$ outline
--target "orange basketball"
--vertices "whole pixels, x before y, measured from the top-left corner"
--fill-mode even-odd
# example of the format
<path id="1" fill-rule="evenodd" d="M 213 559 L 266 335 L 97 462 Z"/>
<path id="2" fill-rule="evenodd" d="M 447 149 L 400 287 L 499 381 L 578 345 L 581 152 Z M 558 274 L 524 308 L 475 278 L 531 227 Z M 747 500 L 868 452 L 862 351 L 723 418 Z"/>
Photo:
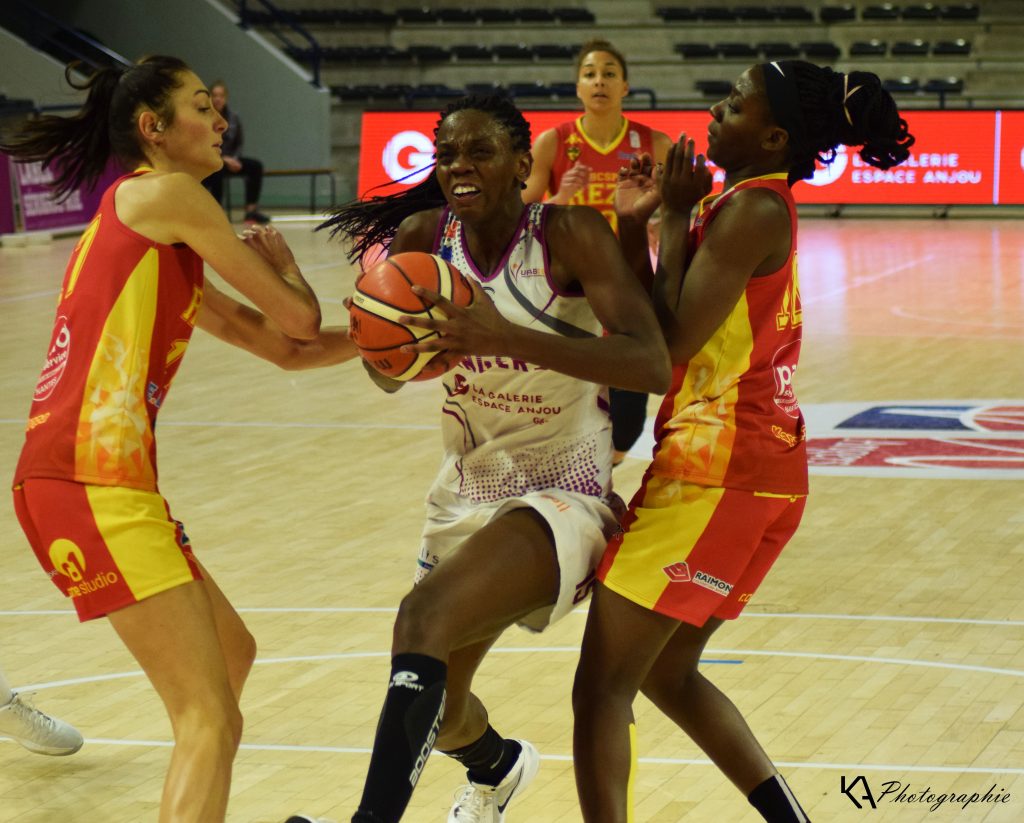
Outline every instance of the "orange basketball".
<path id="1" fill-rule="evenodd" d="M 467 280 L 455 267 L 438 256 L 421 252 L 407 252 L 391 256 L 367 269 L 357 278 L 350 311 L 350 335 L 364 360 L 382 374 L 400 381 L 432 379 L 447 371 L 443 361 L 436 359 L 437 352 L 411 353 L 401 351 L 401 346 L 429 340 L 439 336 L 438 332 L 401 324 L 397 318 L 403 315 L 436 319 L 445 318 L 444 313 L 415 294 L 410 287 L 418 285 L 440 294 L 457 306 L 471 305 L 473 293 Z"/>

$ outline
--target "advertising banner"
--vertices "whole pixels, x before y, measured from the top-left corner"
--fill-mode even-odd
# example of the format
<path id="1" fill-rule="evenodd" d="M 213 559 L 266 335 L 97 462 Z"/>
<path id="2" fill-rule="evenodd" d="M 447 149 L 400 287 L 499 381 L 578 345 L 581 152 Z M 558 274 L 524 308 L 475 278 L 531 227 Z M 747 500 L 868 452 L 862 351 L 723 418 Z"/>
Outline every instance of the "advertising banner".
<path id="1" fill-rule="evenodd" d="M 841 147 L 833 164 L 816 172 L 815 178 L 793 187 L 797 202 L 832 204 L 1024 204 L 1024 112 L 976 111 L 915 111 L 903 112 L 916 139 L 908 161 L 886 172 L 866 165 L 855 150 Z M 362 196 L 375 186 L 405 177 L 404 185 L 414 185 L 430 173 L 433 151 L 433 131 L 438 120 L 436 112 L 364 112 L 362 126 L 358 191 Z M 711 118 L 707 111 L 656 111 L 627 111 L 625 116 L 659 129 L 675 139 L 684 131 L 695 140 L 697 152 L 707 151 L 707 128 Z M 533 136 L 566 120 L 578 117 L 579 111 L 529 111 L 523 113 L 531 124 Z M 724 175 L 718 169 L 715 182 L 720 183 Z"/>
<path id="2" fill-rule="evenodd" d="M 11 174 L 11 162 L 9 157 L 0 154 L 0 234 L 8 234 L 14 232 L 14 219 L 13 196 Z"/>
<path id="3" fill-rule="evenodd" d="M 86 225 L 92 217 L 106 188 L 123 173 L 114 163 L 110 163 L 93 188 L 73 190 L 64 200 L 55 199 L 49 187 L 54 178 L 53 169 L 43 169 L 41 163 L 11 163 L 9 165 L 15 183 L 14 190 L 15 202 L 20 205 L 21 224 L 19 228 L 24 231 L 44 231 Z"/>

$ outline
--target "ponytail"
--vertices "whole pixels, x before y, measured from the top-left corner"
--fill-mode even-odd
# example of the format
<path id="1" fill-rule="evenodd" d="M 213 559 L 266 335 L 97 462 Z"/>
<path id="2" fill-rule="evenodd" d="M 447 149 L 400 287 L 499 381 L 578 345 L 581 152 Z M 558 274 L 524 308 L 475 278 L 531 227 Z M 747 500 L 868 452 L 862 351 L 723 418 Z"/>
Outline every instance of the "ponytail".
<path id="1" fill-rule="evenodd" d="M 180 84 L 180 74 L 190 68 L 182 61 L 174 57 L 154 56 L 145 58 L 132 66 L 121 65 L 97 69 L 84 83 L 77 83 L 72 74 L 78 64 L 73 62 L 64 71 L 69 86 L 87 92 L 85 103 L 77 113 L 69 117 L 41 115 L 26 122 L 20 132 L 0 142 L 0 148 L 20 162 L 41 162 L 44 168 L 54 168 L 55 176 L 52 188 L 59 198 L 82 186 L 95 184 L 112 156 L 127 167 L 145 161 L 145 156 L 135 122 L 140 106 L 152 109 L 167 125 L 173 121 L 172 93 Z"/>
<path id="2" fill-rule="evenodd" d="M 828 165 L 834 160 L 838 145 L 862 147 L 858 155 L 869 165 L 884 170 L 906 161 L 914 140 L 891 95 L 883 89 L 879 76 L 869 72 L 856 71 L 844 74 L 803 61 L 780 61 L 762 65 L 770 106 L 777 122 L 791 133 L 789 184 L 813 176 L 816 161 Z M 785 85 L 776 78 L 780 75 L 785 76 Z M 789 126 L 787 120 L 797 123 L 796 129 Z"/>

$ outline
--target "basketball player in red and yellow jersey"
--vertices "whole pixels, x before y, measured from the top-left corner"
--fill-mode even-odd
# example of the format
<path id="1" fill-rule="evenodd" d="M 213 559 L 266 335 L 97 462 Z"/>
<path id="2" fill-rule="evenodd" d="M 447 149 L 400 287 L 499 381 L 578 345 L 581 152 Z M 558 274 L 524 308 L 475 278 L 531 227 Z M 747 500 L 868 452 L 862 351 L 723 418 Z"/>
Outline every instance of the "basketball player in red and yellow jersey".
<path id="1" fill-rule="evenodd" d="M 320 308 L 281 235 L 270 229 L 253 230 L 240 239 L 200 181 L 221 167 L 220 143 L 226 123 L 211 105 L 209 91 L 182 60 L 154 55 L 134 65 L 100 69 L 81 87 L 89 90 L 83 109 L 73 117 L 45 116 L 32 121 L 0 147 L 21 161 L 40 161 L 57 169 L 57 195 L 95 181 L 112 156 L 132 171 L 107 188 L 97 212 L 74 249 L 64 277 L 44 369 L 35 389 L 24 446 L 13 478 L 16 514 L 44 571 L 75 606 L 81 621 L 106 616 L 164 700 L 176 740 L 160 807 L 160 821 L 221 821 L 225 816 L 232 764 L 242 731 L 237 700 L 255 655 L 254 640 L 219 588 L 195 558 L 181 524 L 173 519 L 158 486 L 155 421 L 196 326 L 286 368 L 324 365 L 349 358 L 354 352 L 342 329 L 320 331 Z M 257 307 L 243 305 L 204 281 L 203 260 Z"/>
<path id="2" fill-rule="evenodd" d="M 649 156 L 634 159 L 619 191 L 620 237 L 628 260 L 645 263 L 646 220 L 661 203 L 660 247 L 652 298 L 674 365 L 673 383 L 656 420 L 654 458 L 623 522 L 623 532 L 611 539 L 602 560 L 574 687 L 574 760 L 584 820 L 616 823 L 632 820 L 630 789 L 636 751 L 631 704 L 640 689 L 702 748 L 764 818 L 773 823 L 803 823 L 808 817 L 734 705 L 696 669 L 705 644 L 724 620 L 738 617 L 799 525 L 807 492 L 805 428 L 793 387 L 801 343 L 802 319 L 796 261 L 797 218 L 790 186 L 813 174 L 816 157 L 832 158 L 838 144 L 864 146 L 859 155 L 871 165 L 886 169 L 907 159 L 913 139 L 878 77 L 862 71 L 844 75 L 805 62 L 790 61 L 754 66 L 737 79 L 728 97 L 711 108 L 707 156 L 726 172 L 724 191 L 710 196 L 711 174 L 686 136 L 671 150 L 660 175 Z M 722 809 L 723 820 L 739 816 Z"/>
<path id="3" fill-rule="evenodd" d="M 582 116 L 540 133 L 532 147 L 534 164 L 522 197 L 526 203 L 539 201 L 547 196 L 547 202 L 564 205 L 588 205 L 600 211 L 616 232 L 619 228 L 613 202 L 619 171 L 636 154 L 650 154 L 656 163 L 663 161 L 672 142 L 668 135 L 624 116 L 622 103 L 629 91 L 627 62 L 623 54 L 605 39 L 593 39 L 581 45 L 575 61 L 577 96 L 585 108 Z M 647 394 L 611 387 L 609 396 L 613 443 L 613 464 L 619 464 L 640 436 L 646 416 Z"/>

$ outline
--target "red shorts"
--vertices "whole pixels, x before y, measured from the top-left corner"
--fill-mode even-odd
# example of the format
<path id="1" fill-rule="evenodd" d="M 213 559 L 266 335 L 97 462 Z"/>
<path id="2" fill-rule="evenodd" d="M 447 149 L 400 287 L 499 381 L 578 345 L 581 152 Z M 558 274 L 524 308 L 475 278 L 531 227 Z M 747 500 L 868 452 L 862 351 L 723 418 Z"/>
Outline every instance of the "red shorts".
<path id="1" fill-rule="evenodd" d="M 66 480 L 29 479 L 14 489 L 14 510 L 42 568 L 65 596 L 72 598 L 81 621 L 97 618 L 168 589 L 202 578 L 181 523 L 172 519 L 166 502 L 159 493 L 114 486 L 88 485 Z"/>
<path id="2" fill-rule="evenodd" d="M 807 499 L 803 496 L 787 496 L 695 485 L 687 482 L 648 474 L 631 502 L 624 523 L 624 531 L 612 538 L 598 567 L 597 576 L 609 589 L 644 607 L 699 627 L 710 618 L 735 619 L 751 598 L 799 524 Z"/>

